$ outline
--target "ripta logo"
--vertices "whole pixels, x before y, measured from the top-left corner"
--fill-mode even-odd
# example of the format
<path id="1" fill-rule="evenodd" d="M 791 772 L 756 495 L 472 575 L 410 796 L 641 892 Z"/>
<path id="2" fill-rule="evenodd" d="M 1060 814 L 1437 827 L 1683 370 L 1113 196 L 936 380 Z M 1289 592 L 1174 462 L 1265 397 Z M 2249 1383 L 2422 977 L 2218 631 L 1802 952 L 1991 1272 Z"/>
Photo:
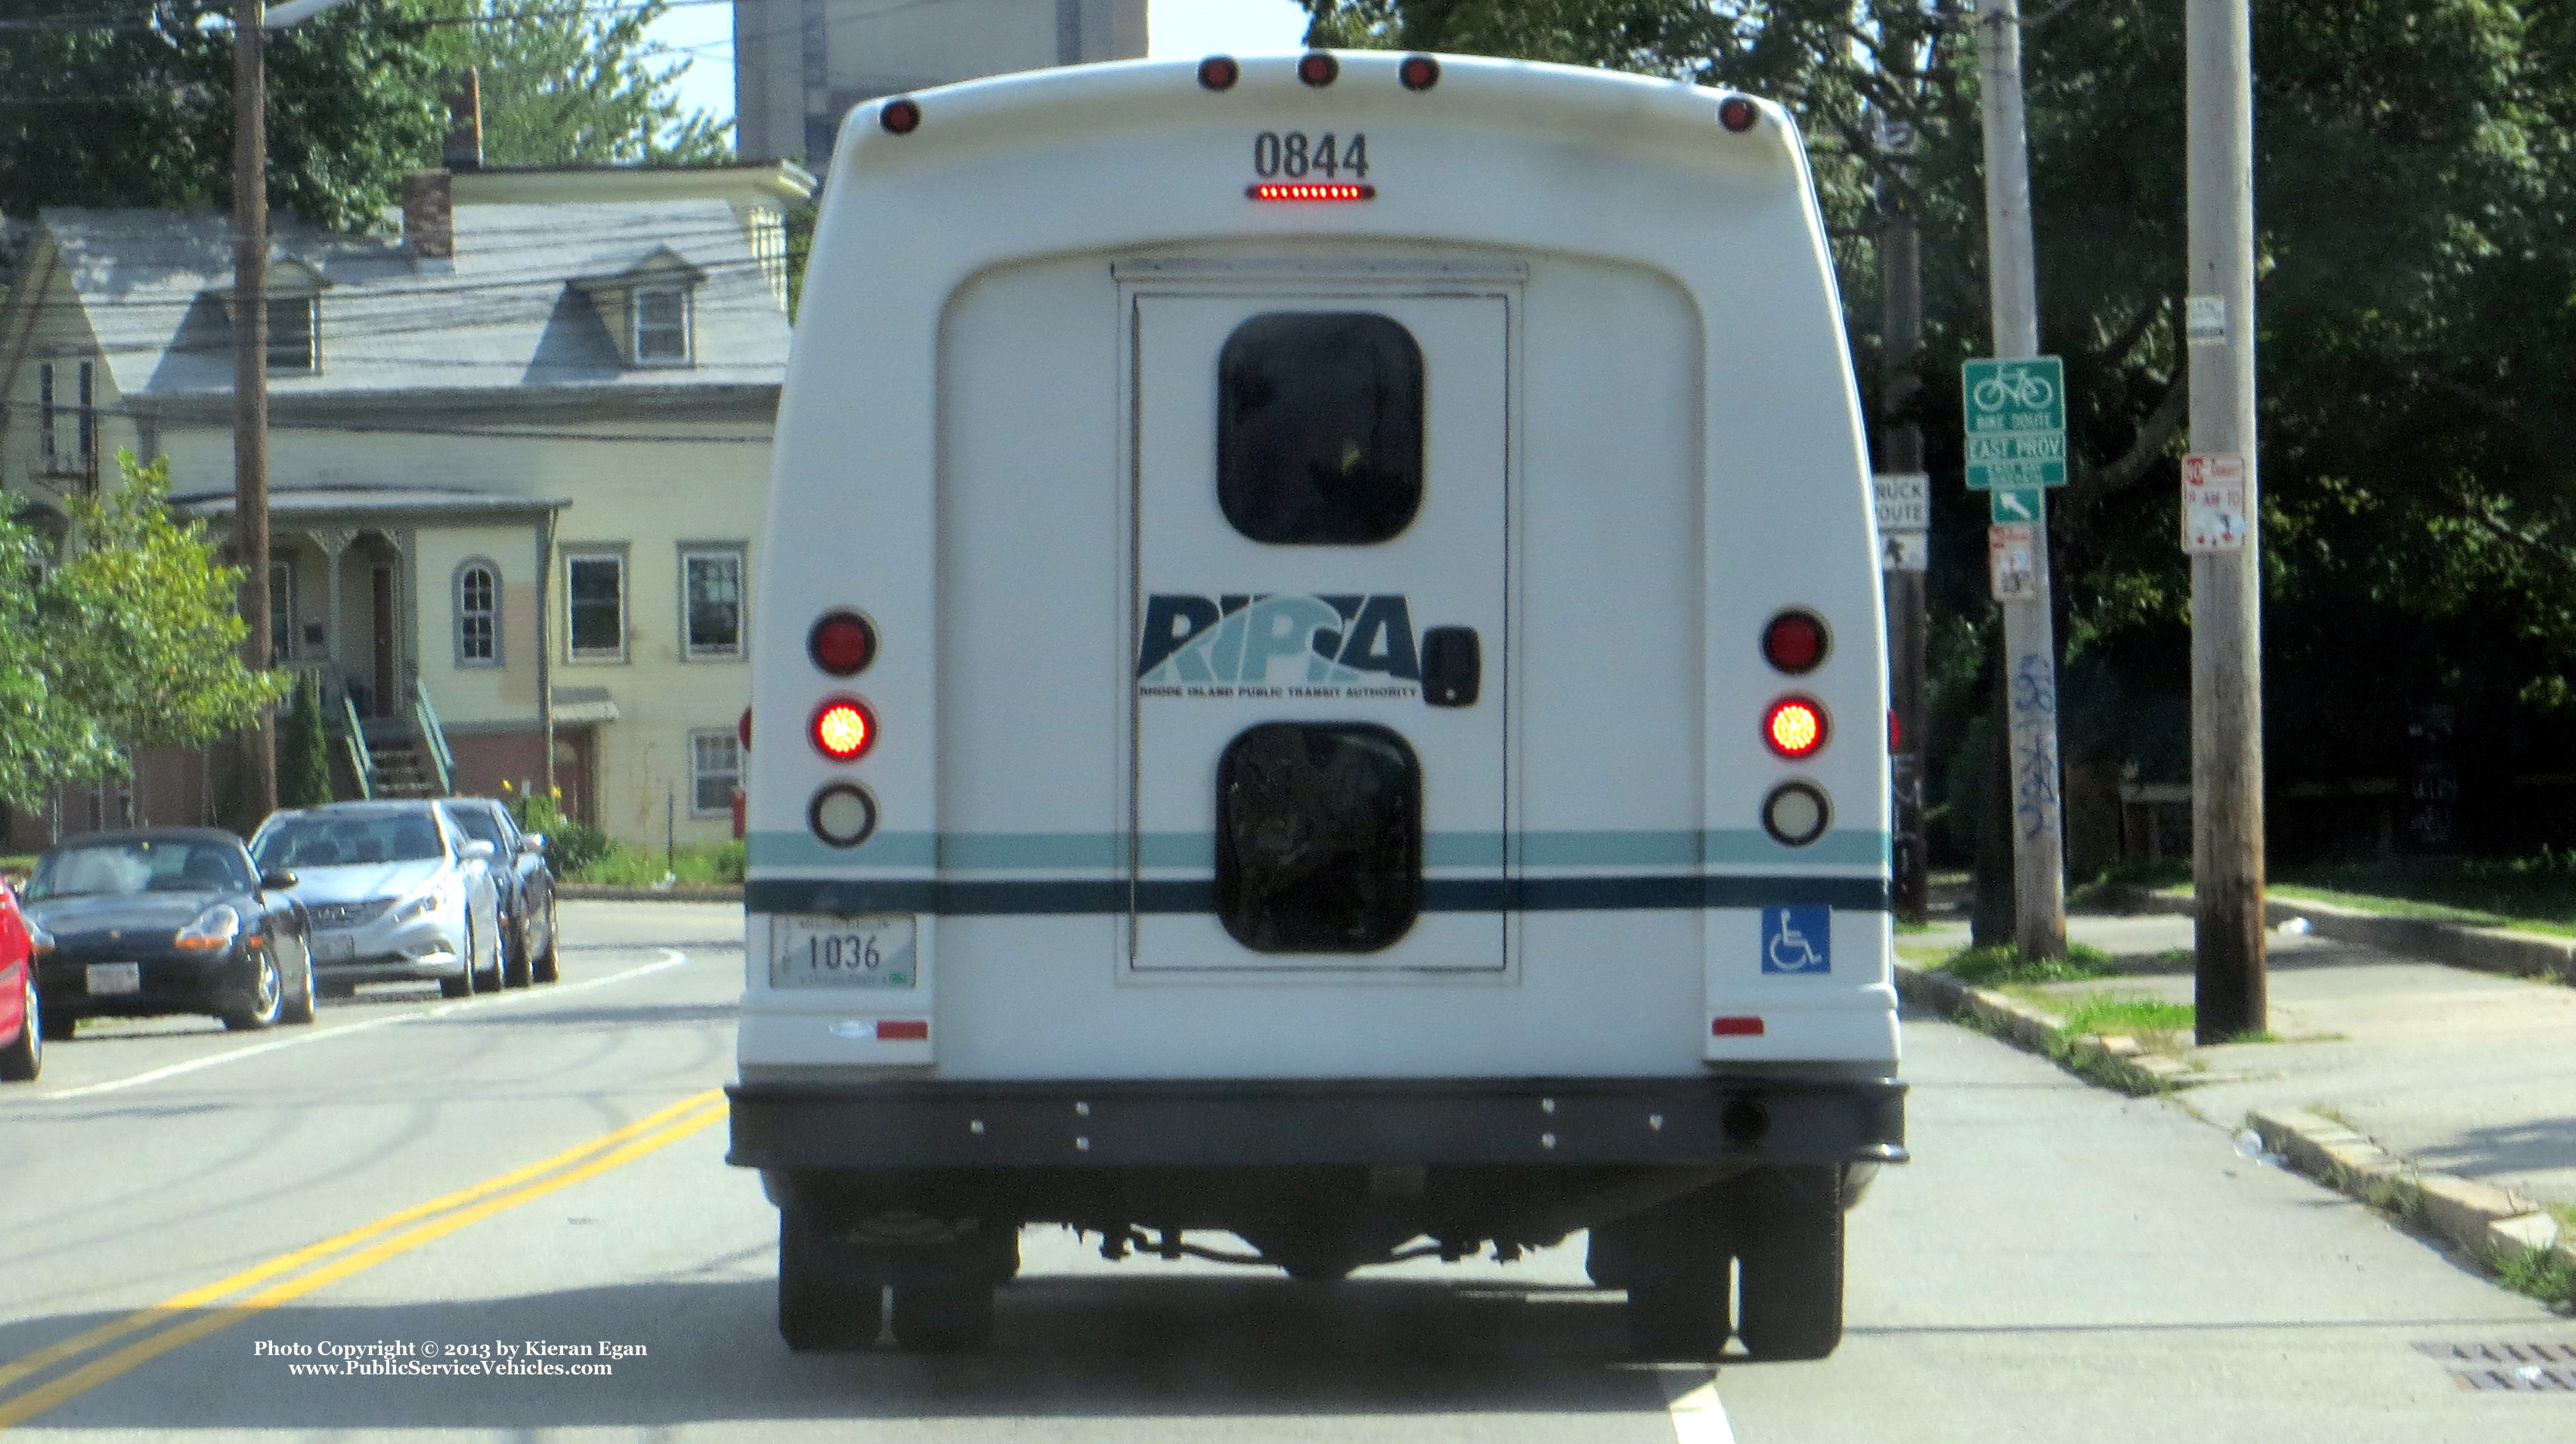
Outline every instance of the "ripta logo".
<path id="1" fill-rule="evenodd" d="M 1314 684 L 1421 681 L 1416 642 L 1405 595 L 1232 594 L 1213 597 L 1158 593 L 1148 599 L 1136 670 L 1140 685 L 1213 684 L 1229 685 Z"/>

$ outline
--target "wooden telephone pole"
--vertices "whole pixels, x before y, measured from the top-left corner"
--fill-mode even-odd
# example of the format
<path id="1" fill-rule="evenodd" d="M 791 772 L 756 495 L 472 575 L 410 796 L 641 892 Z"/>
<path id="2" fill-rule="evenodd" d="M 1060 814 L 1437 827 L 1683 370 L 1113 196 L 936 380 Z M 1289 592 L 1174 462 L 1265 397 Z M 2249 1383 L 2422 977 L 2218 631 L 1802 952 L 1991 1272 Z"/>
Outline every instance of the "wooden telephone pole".
<path id="1" fill-rule="evenodd" d="M 1999 602 L 2004 617 L 2005 715 L 2008 730 L 2016 947 L 2028 959 L 2066 956 L 2062 822 L 2049 548 L 2043 514 L 2028 552 L 2029 580 L 2015 597 Z M 2001 359 L 2034 358 L 2040 355 L 2026 129 L 2021 73 L 2019 0 L 1987 0 L 1978 11 L 1994 357 Z"/>
<path id="2" fill-rule="evenodd" d="M 2191 453 L 2186 465 L 2184 544 L 2192 554 L 2192 701 L 2197 1040 L 2209 1044 L 2267 1027 L 2259 548 L 2254 333 L 2250 27 L 2247 0 L 2187 0 L 2188 335 Z"/>
<path id="3" fill-rule="evenodd" d="M 240 612 L 249 625 L 243 648 L 243 663 L 254 672 L 266 672 L 272 664 L 267 465 L 268 399 L 266 384 L 266 287 L 267 235 L 264 29 L 266 0 L 234 0 L 236 115 L 234 195 L 235 255 L 232 318 L 235 346 L 235 493 L 232 551 L 245 572 L 240 594 Z M 274 712 L 263 707 L 257 722 L 243 733 L 241 762 L 246 774 L 244 791 L 254 826 L 277 806 Z"/>

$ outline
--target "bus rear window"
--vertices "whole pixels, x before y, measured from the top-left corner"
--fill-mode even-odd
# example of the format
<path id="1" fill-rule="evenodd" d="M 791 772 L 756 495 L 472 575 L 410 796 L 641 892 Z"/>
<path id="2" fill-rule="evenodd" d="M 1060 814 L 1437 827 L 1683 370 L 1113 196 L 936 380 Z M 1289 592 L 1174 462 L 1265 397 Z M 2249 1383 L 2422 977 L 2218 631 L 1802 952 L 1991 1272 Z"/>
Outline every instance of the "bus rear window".
<path id="1" fill-rule="evenodd" d="M 1227 932 L 1250 950 L 1272 953 L 1365 953 L 1389 948 L 1410 930 L 1419 912 L 1421 883 L 1421 785 L 1418 759 L 1401 735 L 1373 724 L 1272 722 L 1248 728 L 1228 745 L 1218 763 L 1216 906 Z"/>
<path id="2" fill-rule="evenodd" d="M 1230 334 L 1220 353 L 1217 465 L 1220 503 L 1231 524 L 1252 540 L 1277 544 L 1362 544 L 1386 541 L 1404 530 L 1420 506 L 1423 464 L 1423 358 L 1417 340 L 1397 321 L 1375 313 L 1275 312 L 1251 317 Z"/>

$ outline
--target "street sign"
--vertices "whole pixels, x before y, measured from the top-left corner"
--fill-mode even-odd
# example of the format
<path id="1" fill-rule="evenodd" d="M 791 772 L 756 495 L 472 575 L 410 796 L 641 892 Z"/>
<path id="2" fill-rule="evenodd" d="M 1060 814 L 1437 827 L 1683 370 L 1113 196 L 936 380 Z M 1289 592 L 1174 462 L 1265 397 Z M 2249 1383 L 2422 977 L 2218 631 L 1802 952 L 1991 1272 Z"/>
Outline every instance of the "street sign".
<path id="1" fill-rule="evenodd" d="M 1924 531 L 1888 531 L 1880 534 L 1880 554 L 1882 571 L 1922 572 L 1928 570 L 1928 533 Z"/>
<path id="2" fill-rule="evenodd" d="M 1929 477 L 1923 473 L 1877 473 L 1872 477 L 1875 500 L 1875 525 L 1881 533 L 1928 531 L 1929 522 Z"/>
<path id="3" fill-rule="evenodd" d="M 2188 554 L 2217 554 L 2241 550 L 2250 527 L 2244 457 L 2233 454 L 2190 454 L 2182 460 L 2182 549 Z"/>
<path id="4" fill-rule="evenodd" d="M 1970 489 L 2023 489 L 2067 485 L 2063 367 L 2058 357 L 1968 361 L 1962 367 L 1965 426 L 1966 484 Z"/>
<path id="5" fill-rule="evenodd" d="M 1989 490 L 1990 520 L 1993 524 L 2035 523 L 2043 520 L 2045 490 L 2040 488 Z"/>
<path id="6" fill-rule="evenodd" d="M 2036 594 L 2036 574 L 2035 553 L 2037 528 L 2029 524 L 2006 524 L 1990 526 L 1989 549 L 1991 594 L 1996 601 L 2031 600 Z"/>

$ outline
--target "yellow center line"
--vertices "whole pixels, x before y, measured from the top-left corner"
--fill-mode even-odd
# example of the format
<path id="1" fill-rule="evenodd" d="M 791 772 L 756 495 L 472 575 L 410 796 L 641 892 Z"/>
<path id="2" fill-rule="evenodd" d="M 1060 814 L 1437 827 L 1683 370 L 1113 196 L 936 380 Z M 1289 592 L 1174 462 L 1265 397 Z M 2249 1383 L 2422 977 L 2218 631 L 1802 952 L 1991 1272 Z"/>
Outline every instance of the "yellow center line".
<path id="1" fill-rule="evenodd" d="M 144 1360 L 223 1327 L 242 1316 L 296 1296 L 495 1213 L 576 1182 L 695 1133 L 727 1116 L 719 1091 L 710 1089 L 542 1160 L 396 1213 L 111 1321 L 0 1366 L 0 1389 L 62 1362 L 199 1309 L 215 1301 L 426 1218 L 435 1220 L 228 1308 L 194 1318 L 0 1406 L 0 1428 L 6 1428 Z M 614 1150 L 551 1178 L 543 1178 L 604 1150 Z M 105 1373 L 92 1373 L 121 1359 L 123 1363 Z"/>

